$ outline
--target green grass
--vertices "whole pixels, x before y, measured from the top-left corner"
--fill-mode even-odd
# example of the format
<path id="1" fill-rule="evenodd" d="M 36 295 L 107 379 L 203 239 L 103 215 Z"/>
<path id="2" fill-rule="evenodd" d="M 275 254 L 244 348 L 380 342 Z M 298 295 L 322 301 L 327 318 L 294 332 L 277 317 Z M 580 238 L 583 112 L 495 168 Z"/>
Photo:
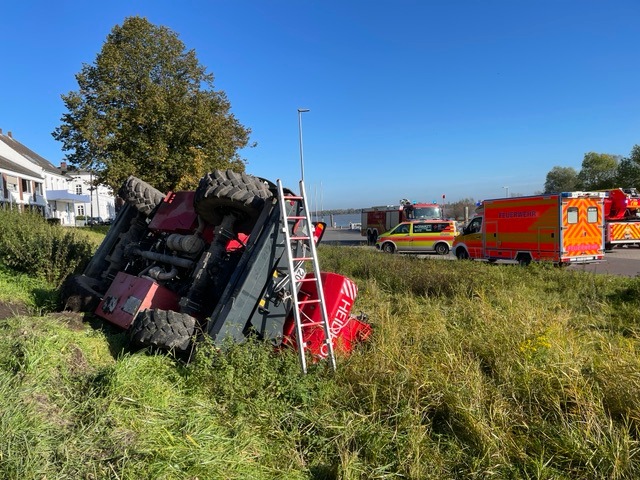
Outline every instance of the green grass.
<path id="1" fill-rule="evenodd" d="M 21 212 L 16 209 L 8 210 L 0 209 L 0 223 L 2 227 L 0 231 L 0 263 L 16 272 L 25 273 L 31 276 L 44 279 L 55 286 L 60 286 L 67 276 L 83 270 L 95 247 L 88 241 L 86 234 L 79 234 L 75 228 L 66 228 L 48 223 L 42 216 L 31 212 Z"/>
<path id="2" fill-rule="evenodd" d="M 266 345 L 249 343 L 220 354 L 204 345 L 193 364 L 185 365 L 166 356 L 127 351 L 125 334 L 100 322 L 46 313 L 40 316 L 20 316 L 0 321 L 0 476 L 4 478 L 233 479 L 452 479 L 456 478 L 631 479 L 640 477 L 640 375 L 639 334 L 640 279 L 575 272 L 543 265 L 525 267 L 383 255 L 366 248 L 320 246 L 321 269 L 349 275 L 360 286 L 354 313 L 365 311 L 374 327 L 374 335 L 348 358 L 338 358 L 338 372 L 329 372 L 324 364 L 312 364 L 308 375 L 302 377 L 295 353 L 275 353 Z M 10 298 L 34 298 L 33 291 L 47 288 L 27 282 L 17 285 Z M 12 283 L 0 273 L 0 282 Z"/>

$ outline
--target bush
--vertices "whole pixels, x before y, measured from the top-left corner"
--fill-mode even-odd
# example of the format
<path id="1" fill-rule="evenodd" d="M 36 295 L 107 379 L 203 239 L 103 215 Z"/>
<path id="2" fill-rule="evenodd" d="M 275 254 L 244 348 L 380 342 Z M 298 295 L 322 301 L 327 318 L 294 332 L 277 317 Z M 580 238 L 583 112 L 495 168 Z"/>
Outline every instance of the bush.
<path id="1" fill-rule="evenodd" d="M 58 287 L 68 275 L 82 270 L 92 255 L 93 247 L 86 239 L 73 230 L 50 224 L 42 217 L 34 213 L 0 210 L 0 223 L 3 227 L 0 231 L 0 262 L 13 270 L 26 273 L 45 280 Z"/>

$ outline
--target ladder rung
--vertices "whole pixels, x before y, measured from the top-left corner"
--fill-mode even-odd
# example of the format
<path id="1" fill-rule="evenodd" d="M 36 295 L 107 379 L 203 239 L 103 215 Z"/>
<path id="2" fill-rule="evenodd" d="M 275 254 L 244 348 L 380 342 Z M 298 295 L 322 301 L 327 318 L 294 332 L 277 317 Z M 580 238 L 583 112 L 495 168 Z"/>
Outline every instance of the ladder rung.
<path id="1" fill-rule="evenodd" d="M 298 301 L 299 306 L 300 305 L 313 304 L 321 303 L 319 299 L 314 299 L 312 300 L 304 300 Z"/>
<path id="2" fill-rule="evenodd" d="M 311 222 L 303 180 L 300 181 L 300 192 L 297 196 L 290 191 L 285 195 L 280 179 L 278 181 L 278 198 L 281 208 L 282 232 L 286 240 L 285 245 L 290 282 L 293 290 L 300 289 L 292 292 L 294 305 L 293 313 L 296 329 L 296 341 L 298 345 L 299 355 L 303 373 L 307 372 L 306 366 L 305 353 L 309 346 L 302 333 L 303 329 L 323 328 L 326 337 L 323 343 L 328 346 L 327 355 L 333 369 L 336 370 L 336 363 L 331 330 L 323 292 L 321 276 L 317 262 L 318 258 L 315 246 L 314 238 L 311 234 Z M 304 282 L 315 282 L 318 292 L 317 298 L 311 299 L 309 294 L 299 295 L 306 300 L 298 300 L 298 294 L 303 293 L 304 288 L 300 285 Z M 313 261 L 311 272 L 302 278 L 295 278 L 295 274 L 300 266 L 307 261 Z M 308 304 L 318 305 L 316 313 L 320 313 L 321 320 L 313 320 L 306 314 L 303 307 Z M 306 231 L 297 229 L 298 234 L 294 236 L 287 223 L 292 221 L 298 222 L 310 228 Z M 297 207 L 294 211 L 286 205 L 287 200 L 291 205 L 297 201 Z M 294 258 L 294 254 L 301 254 L 306 256 Z M 307 233 L 303 237 L 300 233 Z M 300 215 L 305 212 L 305 216 Z M 308 331 L 304 334 L 312 332 Z"/>
<path id="3" fill-rule="evenodd" d="M 315 322 L 301 322 L 301 327 L 305 328 L 306 327 L 312 327 L 323 326 L 325 322 L 321 321 L 317 321 Z"/>

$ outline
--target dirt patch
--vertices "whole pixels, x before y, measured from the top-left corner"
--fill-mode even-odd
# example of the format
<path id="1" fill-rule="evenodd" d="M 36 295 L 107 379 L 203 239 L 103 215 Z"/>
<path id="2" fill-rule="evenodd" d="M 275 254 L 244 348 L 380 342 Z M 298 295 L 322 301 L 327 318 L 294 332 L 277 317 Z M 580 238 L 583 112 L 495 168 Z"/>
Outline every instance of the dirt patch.
<path id="1" fill-rule="evenodd" d="M 76 331 L 84 329 L 84 313 L 68 312 L 53 312 L 48 315 L 55 318 L 72 330 L 76 330 Z M 0 320 L 11 318 L 17 316 L 32 316 L 34 315 L 27 306 L 21 303 L 13 303 L 2 301 L 0 301 Z"/>
<path id="2" fill-rule="evenodd" d="M 29 315 L 30 313 L 28 309 L 24 304 L 18 303 L 12 303 L 0 301 L 0 320 L 12 317 L 14 316 Z"/>
<path id="3" fill-rule="evenodd" d="M 77 331 L 83 330 L 85 327 L 84 322 L 85 318 L 85 314 L 80 312 L 72 312 L 67 311 L 63 312 L 56 312 L 48 314 L 49 317 L 55 318 L 72 330 Z"/>

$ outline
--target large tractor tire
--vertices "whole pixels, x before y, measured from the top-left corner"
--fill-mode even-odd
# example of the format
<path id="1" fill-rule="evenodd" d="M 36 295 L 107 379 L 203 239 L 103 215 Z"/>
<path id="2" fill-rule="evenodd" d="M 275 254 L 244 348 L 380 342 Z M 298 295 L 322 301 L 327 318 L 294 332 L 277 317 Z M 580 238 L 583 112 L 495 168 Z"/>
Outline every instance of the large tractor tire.
<path id="1" fill-rule="evenodd" d="M 129 243 L 140 241 L 146 230 L 146 219 L 162 201 L 164 196 L 161 192 L 136 177 L 130 176 L 122 185 L 118 194 L 126 203 L 118 213 L 105 238 L 92 258 L 84 272 L 86 276 L 97 279 L 101 279 L 102 285 L 98 288 L 104 291 L 110 286 L 109 276 L 113 277 L 115 271 L 120 270 L 124 265 L 123 251 Z"/>
<path id="2" fill-rule="evenodd" d="M 142 214 L 149 216 L 157 206 L 164 199 L 165 195 L 161 192 L 145 182 L 131 175 L 124 183 L 117 194 L 126 202 L 132 205 Z"/>
<path id="3" fill-rule="evenodd" d="M 94 288 L 95 280 L 83 275 L 74 275 L 66 279 L 60 290 L 60 295 L 62 306 L 62 310 L 76 312 L 94 312 L 101 300 L 101 295 Z"/>
<path id="4" fill-rule="evenodd" d="M 129 334 L 133 344 L 143 347 L 150 347 L 177 352 L 185 352 L 189 348 L 196 329 L 196 319 L 190 315 L 174 311 L 168 311 L 157 309 L 141 311 L 136 317 L 129 330 Z"/>
<path id="5" fill-rule="evenodd" d="M 207 222 L 213 225 L 219 225 L 226 214 L 233 213 L 237 218 L 234 228 L 237 233 L 250 233 L 267 199 L 271 198 L 273 194 L 268 185 L 261 179 L 244 173 L 238 173 L 231 170 L 216 170 L 202 178 L 195 192 L 194 207 L 197 214 Z"/>

